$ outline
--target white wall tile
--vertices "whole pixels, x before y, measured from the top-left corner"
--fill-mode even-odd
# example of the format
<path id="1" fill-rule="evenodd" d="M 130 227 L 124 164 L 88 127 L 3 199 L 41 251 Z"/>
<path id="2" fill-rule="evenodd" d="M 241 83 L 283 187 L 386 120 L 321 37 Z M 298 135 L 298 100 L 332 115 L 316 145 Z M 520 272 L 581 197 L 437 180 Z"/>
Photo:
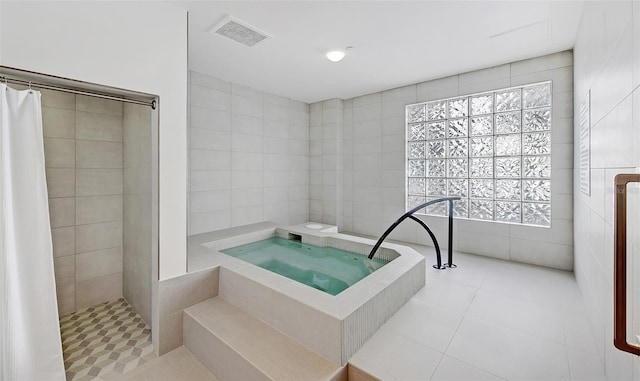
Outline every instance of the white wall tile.
<path id="1" fill-rule="evenodd" d="M 50 223 L 52 228 L 56 228 L 75 225 L 75 200 L 72 196 L 67 198 L 55 198 L 49 199 L 49 207 Z"/>
<path id="2" fill-rule="evenodd" d="M 547 55 L 540 57 L 514 62 L 511 65 L 511 75 L 515 77 L 526 74 L 555 69 L 560 68 L 564 68 L 573 66 L 573 55 L 571 51 L 565 51 Z"/>
<path id="3" fill-rule="evenodd" d="M 543 266 L 567 270 L 573 270 L 573 246 L 537 241 L 532 241 L 515 238 L 510 238 L 510 259 L 517 261 L 535 264 Z"/>
<path id="4" fill-rule="evenodd" d="M 592 198 L 583 203 L 576 199 L 575 205 L 576 221 L 576 236 L 588 240 L 588 244 L 576 244 L 576 278 L 581 280 L 579 284 L 582 292 L 592 329 L 596 335 L 596 349 L 600 360 L 606 364 L 606 379 L 631 379 L 632 361 L 611 346 L 612 326 L 610 307 L 612 291 L 611 281 L 612 265 L 610 260 L 613 245 L 612 226 L 610 222 L 612 218 L 613 194 L 612 179 L 616 173 L 634 169 L 637 165 L 638 146 L 634 144 L 633 111 L 631 92 L 636 85 L 634 69 L 638 52 L 636 37 L 640 20 L 635 2 L 586 3 L 583 13 L 583 21 L 578 32 L 575 50 L 576 76 L 575 83 L 582 88 L 582 95 L 591 88 L 592 148 Z M 586 215 L 589 223 L 583 223 Z"/>
<path id="5" fill-rule="evenodd" d="M 631 167 L 636 165 L 636 152 L 633 146 L 633 111 L 632 96 L 626 98 L 605 116 L 600 122 L 593 126 L 591 139 L 592 145 L 592 166 L 596 168 L 627 167 Z"/>
<path id="6" fill-rule="evenodd" d="M 189 117 L 190 128 L 204 128 L 227 131 L 231 131 L 231 115 L 230 111 L 222 111 L 191 105 Z"/>
<path id="7" fill-rule="evenodd" d="M 265 103 L 268 103 L 283 106 L 290 107 L 290 99 L 280 96 L 272 94 L 266 93 L 263 94 L 263 99 Z"/>
<path id="8" fill-rule="evenodd" d="M 75 254 L 75 226 L 68 226 L 70 227 L 53 228 L 52 233 L 53 253 L 54 257 L 59 257 L 64 256 L 71 255 Z"/>
<path id="9" fill-rule="evenodd" d="M 75 296 L 76 290 L 75 283 L 71 283 L 64 286 L 56 286 L 56 292 L 58 307 L 58 315 L 63 316 L 76 310 L 75 303 Z"/>
<path id="10" fill-rule="evenodd" d="M 244 171 L 248 170 L 252 171 L 263 170 L 263 160 L 264 154 L 262 153 L 262 149 L 260 149 L 260 152 L 236 151 L 231 152 L 231 169 L 234 171 L 240 170 Z M 254 141 L 253 145 L 257 145 L 258 143 Z"/>
<path id="11" fill-rule="evenodd" d="M 197 191 L 218 190 L 231 188 L 231 170 L 223 170 L 219 171 L 190 171 L 190 191 Z"/>
<path id="12" fill-rule="evenodd" d="M 264 121 L 261 117 L 257 117 L 252 115 L 247 115 L 239 114 L 234 112 L 232 116 L 232 120 L 233 132 L 236 133 L 242 134 L 263 135 Z"/>
<path id="13" fill-rule="evenodd" d="M 122 297 L 122 272 L 104 276 L 97 278 L 93 278 L 77 283 L 76 290 L 76 308 L 81 309 L 101 303 L 107 300 L 113 300 Z"/>
<path id="14" fill-rule="evenodd" d="M 234 153 L 232 154 L 249 152 L 256 153 L 262 153 L 264 149 L 264 137 L 260 135 L 246 134 L 242 134 L 233 132 L 231 139 L 231 149 Z"/>
<path id="15" fill-rule="evenodd" d="M 505 88 L 511 86 L 511 81 L 510 77 L 503 77 L 505 78 L 496 79 L 486 82 L 478 82 L 474 84 L 472 80 L 471 83 L 463 85 L 461 84 L 458 89 L 460 95 L 477 93 L 486 91 L 491 90 L 495 90 Z"/>
<path id="16" fill-rule="evenodd" d="M 197 171 L 218 171 L 229 170 L 231 167 L 231 152 L 227 151 L 192 150 L 190 150 L 190 169 Z"/>
<path id="17" fill-rule="evenodd" d="M 353 98 L 353 106 L 354 108 L 372 104 L 378 104 L 382 101 L 382 97 L 381 93 L 371 93 L 373 94 L 369 94 Z"/>
<path id="18" fill-rule="evenodd" d="M 222 210 L 204 212 L 198 213 L 196 212 L 190 213 L 189 219 L 190 235 L 223 229 L 231 227 L 231 208 Z"/>
<path id="19" fill-rule="evenodd" d="M 398 115 L 389 117 L 384 117 L 382 120 L 382 132 L 383 136 L 386 135 L 393 135 L 404 134 L 405 130 L 404 123 L 405 123 L 404 118 L 404 112 L 402 115 Z"/>
<path id="20" fill-rule="evenodd" d="M 416 96 L 417 92 L 417 85 L 410 85 L 406 86 L 400 87 L 393 89 L 387 90 L 382 92 L 382 103 L 387 102 L 391 100 L 400 99 L 409 103 L 415 103 Z"/>
<path id="21" fill-rule="evenodd" d="M 382 159 L 379 153 L 373 153 L 376 151 L 367 151 L 372 153 L 353 155 L 353 168 L 355 171 L 362 170 L 379 170 L 382 166 Z"/>
<path id="22" fill-rule="evenodd" d="M 111 274 L 118 273 L 123 271 L 123 256 L 121 247 L 117 247 L 78 254 L 75 256 L 76 276 L 76 280 L 80 282 L 99 277 Z"/>
<path id="23" fill-rule="evenodd" d="M 264 93 L 261 91 L 242 85 L 236 84 L 237 83 L 232 83 L 231 93 L 236 96 L 241 96 L 256 100 L 262 101 L 264 98 Z"/>
<path id="24" fill-rule="evenodd" d="M 76 110 L 76 95 L 71 93 L 65 93 L 57 91 L 44 89 L 40 89 L 42 96 L 42 106 L 44 107 L 64 109 L 71 110 Z"/>
<path id="25" fill-rule="evenodd" d="M 240 226 L 264 221 L 263 206 L 253 206 L 249 207 L 240 207 L 232 209 L 231 222 L 232 226 Z"/>
<path id="26" fill-rule="evenodd" d="M 573 90 L 573 66 L 568 66 L 566 67 L 543 71 L 532 72 L 532 73 L 514 76 L 511 77 L 511 86 L 523 85 L 551 80 L 552 82 L 552 93 L 554 94 L 574 91 Z"/>
<path id="27" fill-rule="evenodd" d="M 120 247 L 122 244 L 122 221 L 117 221 L 113 222 L 108 222 L 84 225 L 76 225 L 76 253 L 80 253 L 116 247 Z"/>
<path id="28" fill-rule="evenodd" d="M 395 152 L 404 154 L 406 150 L 406 142 L 404 134 L 396 134 L 394 135 L 387 135 L 382 137 L 382 152 Z"/>
<path id="29" fill-rule="evenodd" d="M 353 108 L 353 123 L 373 121 L 379 124 L 382 117 L 382 111 L 380 103 L 374 103 L 361 106 L 357 106 Z M 378 129 L 374 125 L 368 128 L 373 133 L 378 133 Z M 365 125 L 371 125 L 371 123 L 365 123 Z"/>
<path id="30" fill-rule="evenodd" d="M 292 160 L 289 155 L 284 154 L 270 153 L 271 154 L 265 153 L 263 156 L 263 168 L 266 170 L 272 170 L 287 171 L 292 163 L 297 161 L 296 160 Z M 304 168 L 298 168 L 301 169 L 306 169 Z"/>
<path id="31" fill-rule="evenodd" d="M 241 189 L 254 188 L 263 188 L 263 179 L 264 175 L 262 170 L 245 170 L 241 171 L 239 170 L 232 173 L 232 190 Z"/>
<path id="32" fill-rule="evenodd" d="M 44 138 L 45 164 L 46 168 L 75 168 L 75 140 L 68 139 L 48 138 Z"/>
<path id="33" fill-rule="evenodd" d="M 75 196 L 75 168 L 47 168 L 46 171 L 47 185 L 48 195 L 50 198 L 65 197 L 71 197 Z"/>
<path id="34" fill-rule="evenodd" d="M 290 140 L 285 138 L 263 137 L 263 152 L 266 154 L 274 154 L 287 155 L 289 150 L 289 144 Z"/>
<path id="35" fill-rule="evenodd" d="M 640 84 L 640 21 L 640 6 L 637 2 L 633 2 L 632 9 L 633 15 L 632 17 L 633 33 L 633 82 L 632 87 L 635 88 Z"/>
<path id="36" fill-rule="evenodd" d="M 405 152 L 386 152 L 382 154 L 382 166 L 383 170 L 396 169 L 405 170 Z"/>
<path id="37" fill-rule="evenodd" d="M 103 196 L 98 196 L 76 197 L 76 213 L 75 220 L 77 225 L 104 222 L 123 220 L 123 195 L 105 195 Z"/>
<path id="38" fill-rule="evenodd" d="M 206 87 L 217 90 L 229 93 L 231 92 L 231 83 L 208 75 L 193 71 L 190 71 L 190 83 L 196 84 L 200 86 Z"/>
<path id="39" fill-rule="evenodd" d="M 75 119 L 75 133 L 72 138 L 83 140 L 95 140 L 104 141 L 123 142 L 123 133 L 122 116 L 118 115 L 101 114 L 85 112 L 77 112 Z"/>
<path id="40" fill-rule="evenodd" d="M 461 74 L 458 75 L 458 87 L 462 88 L 483 83 L 489 83 L 506 78 L 510 78 L 511 74 L 511 64 L 506 64 L 504 65 L 496 66 L 485 69 L 470 72 Z"/>
<path id="41" fill-rule="evenodd" d="M 272 120 L 266 120 L 266 118 L 263 122 L 264 136 L 267 137 L 285 138 L 289 138 L 290 134 L 290 129 L 292 129 L 289 122 L 284 122 Z M 300 131 L 304 133 L 292 134 L 292 138 L 294 139 L 298 138 L 303 140 L 308 138 L 308 130 L 306 134 L 303 132 L 306 131 L 306 122 L 302 128 L 295 128 L 295 131 Z"/>
<path id="42" fill-rule="evenodd" d="M 606 64 L 601 73 L 595 80 L 591 89 L 591 103 L 592 121 L 597 122 L 602 118 L 614 107 L 628 95 L 633 89 L 633 69 L 632 65 L 633 55 L 633 45 L 632 26 L 630 22 L 626 24 L 624 32 L 619 40 L 612 44 L 614 48 Z"/>
<path id="43" fill-rule="evenodd" d="M 76 110 L 79 111 L 91 112 L 96 113 L 123 116 L 123 103 L 119 101 L 105 99 L 89 96 L 78 95 L 76 98 Z"/>
<path id="44" fill-rule="evenodd" d="M 255 99 L 237 95 L 232 95 L 231 101 L 232 105 L 232 112 L 235 114 L 239 114 L 249 116 L 256 118 L 263 118 L 263 104 L 262 100 Z"/>
<path id="45" fill-rule="evenodd" d="M 196 149 L 220 151 L 227 151 L 231 149 L 231 133 L 227 131 L 221 131 L 209 129 L 196 128 L 192 128 L 189 130 L 190 138 L 190 149 Z"/>
<path id="46" fill-rule="evenodd" d="M 55 279 L 56 287 L 62 287 L 71 284 L 75 284 L 76 275 L 75 262 L 74 256 L 67 256 L 63 257 L 54 258 L 53 262 L 54 262 Z"/>
<path id="47" fill-rule="evenodd" d="M 285 186 L 289 184 L 290 180 L 290 176 L 291 172 L 286 170 L 272 170 L 270 171 L 264 171 L 263 180 L 263 185 L 266 189 L 266 187 L 276 187 Z"/>
<path id="48" fill-rule="evenodd" d="M 221 210 L 229 208 L 231 204 L 231 192 L 228 188 L 224 190 L 215 190 L 194 192 L 190 192 L 190 210 L 195 213 L 200 212 Z"/>
<path id="49" fill-rule="evenodd" d="M 306 185 L 310 184 L 310 178 L 309 173 L 308 171 L 300 170 L 291 170 L 289 173 L 289 183 L 291 186 L 298 185 Z"/>
<path id="50" fill-rule="evenodd" d="M 123 169 L 79 169 L 76 170 L 76 196 L 93 196 L 115 194 L 123 194 Z"/>
<path id="51" fill-rule="evenodd" d="M 552 143 L 573 143 L 574 141 L 573 136 L 574 132 L 573 127 L 573 118 L 553 118 L 552 123 Z"/>
<path id="52" fill-rule="evenodd" d="M 123 148 L 121 142 L 108 142 L 100 141 L 78 140 L 76 142 L 76 168 L 123 168 Z"/>
<path id="53" fill-rule="evenodd" d="M 417 84 L 416 90 L 417 92 L 417 103 L 440 98 L 445 98 L 458 95 L 459 79 L 459 75 L 454 75 Z"/>
<path id="54" fill-rule="evenodd" d="M 194 84 L 190 84 L 190 104 L 193 106 L 197 106 L 220 111 L 231 111 L 231 98 L 229 93 L 201 86 Z"/>
<path id="55" fill-rule="evenodd" d="M 72 110 L 67 110 L 58 108 L 42 107 L 43 135 L 48 138 L 56 138 L 75 139 L 75 133 L 76 113 Z"/>

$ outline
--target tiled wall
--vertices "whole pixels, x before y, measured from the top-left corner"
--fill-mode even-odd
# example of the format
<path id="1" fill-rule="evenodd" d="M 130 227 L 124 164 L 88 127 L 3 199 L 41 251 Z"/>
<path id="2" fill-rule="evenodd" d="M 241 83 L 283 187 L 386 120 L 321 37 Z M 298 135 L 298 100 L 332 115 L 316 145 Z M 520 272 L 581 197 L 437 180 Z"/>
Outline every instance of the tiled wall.
<path id="1" fill-rule="evenodd" d="M 285 225 L 300 223 L 308 220 L 309 192 L 309 108 L 308 104 L 269 94 L 195 72 L 190 72 L 189 149 L 189 212 L 188 235 L 264 221 L 271 221 Z"/>
<path id="2" fill-rule="evenodd" d="M 44 141 L 50 213 L 54 251 L 54 260 L 59 309 L 61 315 L 122 296 L 122 226 L 123 214 L 122 103 L 58 92 L 42 91 Z"/>
<path id="3" fill-rule="evenodd" d="M 219 288 L 219 268 L 215 267 L 194 272 L 159 282 L 158 287 L 158 311 L 159 317 L 158 324 L 153 333 L 154 346 L 160 356 L 172 350 L 177 348 L 183 344 L 183 309 L 217 296 Z"/>
<path id="4" fill-rule="evenodd" d="M 309 212 L 311 221 L 320 221 L 333 225 L 342 225 L 343 213 L 343 206 L 342 197 L 344 177 L 343 158 L 343 101 L 339 99 L 332 99 L 311 105 L 310 112 L 309 171 L 309 182 L 310 186 L 309 193 Z"/>
<path id="5" fill-rule="evenodd" d="M 342 223 L 338 223 L 341 230 L 376 236 L 380 236 L 386 228 L 405 212 L 405 144 L 404 117 L 406 104 L 456 96 L 549 80 L 553 80 L 552 143 L 552 225 L 550 229 L 527 226 L 457 219 L 454 225 L 455 233 L 454 250 L 571 270 L 573 266 L 572 170 L 573 166 L 573 62 L 572 51 L 567 51 L 546 56 L 508 64 L 358 97 L 343 101 L 343 146 L 342 163 L 343 167 Z M 390 237 L 408 242 L 431 244 L 429 237 L 418 224 L 407 221 L 398 227 Z M 441 247 L 447 247 L 445 218 L 423 217 L 437 235 Z M 319 222 L 334 223 L 331 218 L 325 219 L 324 204 L 315 201 L 312 187 L 312 217 L 323 216 Z M 327 155 L 322 151 L 323 164 L 331 160 L 331 152 Z M 324 103 L 311 104 L 311 110 L 320 110 Z M 315 134 L 312 126 L 312 152 Z M 312 111 L 312 125 L 317 120 Z"/>
<path id="6" fill-rule="evenodd" d="M 146 106 L 124 105 L 120 102 L 53 91 L 42 90 L 43 122 L 45 157 L 59 314 L 62 315 L 123 296 L 123 283 L 125 297 L 149 323 L 151 311 L 151 114 Z M 126 230 L 123 244 L 123 226 Z"/>
<path id="7" fill-rule="evenodd" d="M 612 2 L 585 2 L 575 47 L 575 99 L 574 112 L 576 116 L 589 90 L 591 99 L 591 195 L 582 194 L 579 187 L 579 167 L 574 170 L 575 205 L 575 274 L 583 296 L 596 343 L 585 343 L 584 350 L 596 352 L 603 363 L 609 380 L 640 380 L 640 361 L 638 357 L 617 350 L 613 345 L 613 322 L 614 176 L 619 173 L 638 173 L 640 164 L 640 3 L 636 1 Z M 640 190 L 636 184 L 628 187 L 628 265 L 632 269 L 627 288 L 631 293 L 629 341 L 636 344 L 635 335 L 640 334 L 640 267 L 638 259 L 640 255 Z M 577 117 L 574 123 L 576 144 L 575 155 L 576 164 L 579 157 L 579 122 Z M 582 326 L 590 326 L 586 321 Z"/>
<path id="8" fill-rule="evenodd" d="M 124 198 L 123 245 L 123 294 L 129 303 L 147 323 L 151 324 L 152 251 L 152 153 L 152 125 L 150 109 L 146 106 L 125 103 L 123 107 Z"/>

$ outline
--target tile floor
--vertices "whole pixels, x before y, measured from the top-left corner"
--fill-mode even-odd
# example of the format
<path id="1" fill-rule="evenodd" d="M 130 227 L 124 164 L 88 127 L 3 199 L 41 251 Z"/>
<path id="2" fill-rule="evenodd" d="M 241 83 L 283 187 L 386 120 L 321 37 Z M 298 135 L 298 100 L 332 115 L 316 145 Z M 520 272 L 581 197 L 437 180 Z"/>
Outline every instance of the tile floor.
<path id="1" fill-rule="evenodd" d="M 68 381 L 92 380 L 110 373 L 123 374 L 144 364 L 150 359 L 155 357 L 151 340 L 151 330 L 147 324 L 128 303 L 125 299 L 121 298 L 116 300 L 104 303 L 68 314 L 60 318 L 60 325 L 66 376 Z"/>
<path id="2" fill-rule="evenodd" d="M 374 335 L 351 360 L 351 363 L 384 380 L 575 380 L 604 380 L 605 376 L 597 354 L 578 288 L 572 273 L 464 254 L 455 254 L 456 269 L 440 271 L 431 268 L 434 257 L 432 248 L 415 245 L 415 249 L 427 256 L 427 284 Z M 216 380 L 182 347 L 125 375 L 117 375 L 109 379 L 136 380 L 177 379 L 178 375 L 189 375 L 188 380 Z"/>
<path id="3" fill-rule="evenodd" d="M 604 380 L 605 378 L 573 273 L 463 254 L 455 254 L 454 261 L 459 268 L 438 271 L 430 267 L 435 258 L 431 248 L 416 246 L 414 248 L 427 256 L 427 286 L 421 290 L 378 331 L 351 359 L 351 363 L 385 380 Z"/>
<path id="4" fill-rule="evenodd" d="M 183 346 L 182 346 L 160 357 L 158 357 L 135 369 L 125 374 L 120 374 L 112 373 L 102 377 L 103 380 L 137 381 L 176 381 L 180 380 L 191 381 L 219 381 Z"/>

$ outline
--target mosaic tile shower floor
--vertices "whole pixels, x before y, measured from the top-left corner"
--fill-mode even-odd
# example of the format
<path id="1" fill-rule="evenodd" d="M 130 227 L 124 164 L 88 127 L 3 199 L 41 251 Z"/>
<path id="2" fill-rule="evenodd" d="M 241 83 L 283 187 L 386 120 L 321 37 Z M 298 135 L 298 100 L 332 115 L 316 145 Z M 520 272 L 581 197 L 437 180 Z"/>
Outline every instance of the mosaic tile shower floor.
<path id="1" fill-rule="evenodd" d="M 71 313 L 60 318 L 60 322 L 66 378 L 70 381 L 93 380 L 109 373 L 116 373 L 123 374 L 144 364 L 155 357 L 151 340 L 151 330 L 149 326 L 124 299 L 120 299 L 108 302 Z"/>

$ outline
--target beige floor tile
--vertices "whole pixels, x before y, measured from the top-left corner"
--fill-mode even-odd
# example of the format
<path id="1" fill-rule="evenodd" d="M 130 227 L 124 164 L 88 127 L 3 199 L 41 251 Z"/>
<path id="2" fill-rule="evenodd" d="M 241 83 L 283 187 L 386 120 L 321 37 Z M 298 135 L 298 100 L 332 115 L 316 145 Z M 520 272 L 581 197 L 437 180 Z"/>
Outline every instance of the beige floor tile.
<path id="1" fill-rule="evenodd" d="M 103 378 L 106 380 L 139 381 L 170 381 L 179 380 L 202 381 L 218 381 L 185 347 L 180 347 L 160 357 L 156 357 L 144 365 L 126 374 L 111 374 Z"/>

